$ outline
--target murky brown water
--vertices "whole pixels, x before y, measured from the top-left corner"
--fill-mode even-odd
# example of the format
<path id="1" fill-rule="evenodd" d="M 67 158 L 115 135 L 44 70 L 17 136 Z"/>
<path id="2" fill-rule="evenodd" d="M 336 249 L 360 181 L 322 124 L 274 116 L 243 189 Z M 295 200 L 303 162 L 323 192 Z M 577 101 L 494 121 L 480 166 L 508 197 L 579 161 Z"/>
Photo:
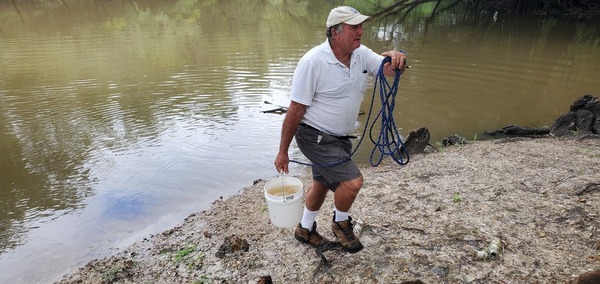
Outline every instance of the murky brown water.
<path id="1" fill-rule="evenodd" d="M 103 1 L 76 6 L 30 10 L 21 6 L 21 19 L 11 5 L 0 7 L 0 273 L 0 282 L 49 282 L 78 265 L 107 254 L 145 236 L 171 228 L 190 213 L 206 208 L 212 201 L 236 192 L 256 179 L 276 176 L 273 165 L 283 115 L 261 113 L 274 105 L 287 105 L 291 76 L 297 60 L 306 50 L 324 40 L 323 24 L 330 7 L 317 1 L 275 1 L 252 3 L 245 1 L 188 1 L 171 3 Z M 392 19 L 365 24 L 364 43 L 379 52 L 398 46 L 408 53 L 412 67 L 401 78 L 396 121 L 403 133 L 425 126 L 432 132 L 432 143 L 452 134 L 481 139 L 483 132 L 512 124 L 535 127 L 548 126 L 576 98 L 587 93 L 599 95 L 600 54 L 598 25 L 539 19 L 484 15 L 477 21 L 464 21 L 460 13 L 444 15 L 429 24 L 414 18 L 397 25 Z M 358 152 L 360 161 L 367 164 L 371 146 L 366 141 Z M 369 90 L 364 103 L 367 108 L 371 94 Z M 301 173 L 304 167 L 295 167 L 292 172 Z M 296 149 L 291 156 L 302 157 Z"/>

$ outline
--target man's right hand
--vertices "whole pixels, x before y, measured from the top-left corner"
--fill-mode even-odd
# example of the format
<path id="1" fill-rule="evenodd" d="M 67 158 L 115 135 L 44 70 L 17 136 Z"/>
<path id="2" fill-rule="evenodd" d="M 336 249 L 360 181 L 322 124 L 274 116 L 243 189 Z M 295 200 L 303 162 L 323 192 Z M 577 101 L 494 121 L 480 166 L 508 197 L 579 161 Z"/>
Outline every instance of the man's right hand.
<path id="1" fill-rule="evenodd" d="M 289 163 L 289 155 L 288 157 L 287 153 L 279 153 L 276 158 L 274 162 L 274 164 L 278 173 L 283 173 L 288 174 L 289 172 L 289 167 L 288 169 Z"/>

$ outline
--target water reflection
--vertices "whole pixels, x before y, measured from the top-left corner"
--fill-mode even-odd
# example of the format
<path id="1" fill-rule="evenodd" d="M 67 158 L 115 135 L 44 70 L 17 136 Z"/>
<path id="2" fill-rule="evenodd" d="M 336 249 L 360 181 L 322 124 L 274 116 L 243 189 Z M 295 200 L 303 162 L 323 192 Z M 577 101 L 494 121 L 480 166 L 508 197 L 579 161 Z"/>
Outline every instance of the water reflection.
<path id="1" fill-rule="evenodd" d="M 546 126 L 567 109 L 569 104 L 577 97 L 597 90 L 598 86 L 591 75 L 600 71 L 597 65 L 598 55 L 598 35 L 600 31 L 596 25 L 582 25 L 572 22 L 530 17 L 522 18 L 482 13 L 475 22 L 471 17 L 463 21 L 453 14 L 434 18 L 429 24 L 419 21 L 406 21 L 401 24 L 393 19 L 382 20 L 372 27 L 371 40 L 382 49 L 399 46 L 408 52 L 412 68 L 402 77 L 401 96 L 398 106 L 404 131 L 426 126 L 432 131 L 434 141 L 453 134 L 452 130 L 471 139 L 481 136 L 484 131 L 499 128 L 511 124 L 534 127 Z"/>
<path id="2" fill-rule="evenodd" d="M 160 1 L 93 1 L 63 9 L 47 9 L 42 17 L 22 7 L 21 17 L 0 6 L 0 22 L 0 161 L 2 177 L 0 184 L 0 282 L 37 282 L 46 275 L 57 275 L 80 263 L 106 254 L 137 239 L 173 226 L 191 212 L 200 210 L 221 196 L 231 195 L 255 179 L 273 176 L 272 159 L 277 146 L 282 116 L 262 113 L 265 101 L 287 106 L 292 73 L 299 57 L 311 47 L 324 41 L 323 24 L 330 7 L 318 1 L 284 1 L 182 1 L 166 4 Z M 456 132 L 471 139 L 476 133 L 513 123 L 528 126 L 542 126 L 564 111 L 575 97 L 599 90 L 594 75 L 599 73 L 598 26 L 566 22 L 512 18 L 483 13 L 474 20 L 449 12 L 426 22 L 422 18 L 382 19 L 366 24 L 364 43 L 377 51 L 400 47 L 408 52 L 412 68 L 402 76 L 396 119 L 404 132 L 425 126 L 431 130 L 433 142 Z M 362 146 L 359 161 L 368 162 L 369 146 Z M 31 267 L 44 267 L 31 274 Z M 295 149 L 291 156 L 302 157 Z"/>
<path id="3" fill-rule="evenodd" d="M 97 7 L 79 7 L 80 12 L 50 10 L 48 17 L 28 17 L 24 24 L 2 29 L 2 92 L 0 97 L 2 168 L 2 212 L 6 212 L 1 222 L 0 251 L 24 244 L 26 231 L 39 227 L 39 221 L 52 219 L 85 206 L 94 194 L 104 199 L 98 217 L 133 221 L 158 202 L 156 195 L 164 188 L 183 188 L 183 198 L 190 194 L 190 169 L 217 161 L 241 162 L 237 153 L 245 148 L 256 151 L 257 146 L 240 139 L 240 143 L 230 142 L 264 127 L 239 122 L 256 113 L 256 102 L 282 95 L 289 84 L 289 76 L 295 62 L 288 54 L 299 54 L 299 50 L 287 48 L 288 42 L 263 45 L 264 41 L 280 36 L 268 27 L 284 16 L 277 7 L 271 7 L 276 13 L 265 11 L 272 20 L 264 25 L 256 25 L 266 15 L 263 6 L 252 6 L 245 9 L 233 9 L 234 3 L 220 5 L 191 2 L 169 7 L 150 1 L 113 4 L 96 2 Z M 154 170 L 161 172 L 179 170 L 175 176 L 185 181 L 151 185 L 152 177 L 137 172 L 142 163 L 147 166 L 140 171 Z M 132 163 L 136 156 L 159 155 L 163 159 L 171 154 L 180 155 L 164 164 L 148 162 L 144 157 Z M 232 183 L 214 179 L 196 186 Z M 244 128 L 231 139 L 220 131 L 236 132 L 236 127 Z M 242 182 L 237 180 L 225 194 L 234 193 Z M 254 172 L 240 175 L 247 181 L 257 177 Z M 203 179 L 221 174 L 206 170 Z M 148 148 L 170 149 L 157 154 Z M 106 178 L 121 181 L 106 185 Z M 144 187 L 153 194 L 140 194 Z M 187 158 L 198 155 L 201 161 Z M 175 204 L 179 198 L 169 197 Z M 213 146 L 220 141 L 228 144 Z M 125 173 L 113 173 L 115 168 Z M 117 192 L 127 192 L 121 198 Z M 239 108 L 253 108 L 244 112 Z M 203 203 L 215 199 L 214 195 Z M 82 20 L 89 16 L 92 21 Z"/>

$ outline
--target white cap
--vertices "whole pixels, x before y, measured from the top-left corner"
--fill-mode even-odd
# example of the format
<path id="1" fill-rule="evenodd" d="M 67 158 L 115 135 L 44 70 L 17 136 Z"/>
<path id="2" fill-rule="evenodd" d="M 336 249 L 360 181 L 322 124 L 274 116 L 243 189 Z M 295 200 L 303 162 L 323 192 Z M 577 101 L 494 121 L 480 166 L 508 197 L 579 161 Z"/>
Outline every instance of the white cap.
<path id="1" fill-rule="evenodd" d="M 340 6 L 331 10 L 327 19 L 326 26 L 327 28 L 341 23 L 345 23 L 351 25 L 356 25 L 360 24 L 371 17 L 363 15 L 354 8 L 347 6 Z"/>

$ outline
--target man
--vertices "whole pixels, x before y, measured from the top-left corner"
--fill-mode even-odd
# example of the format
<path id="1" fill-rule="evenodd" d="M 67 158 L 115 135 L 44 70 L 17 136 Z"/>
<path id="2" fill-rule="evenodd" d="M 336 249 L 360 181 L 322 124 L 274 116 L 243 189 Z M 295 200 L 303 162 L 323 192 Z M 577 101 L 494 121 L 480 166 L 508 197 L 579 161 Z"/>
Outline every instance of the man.
<path id="1" fill-rule="evenodd" d="M 307 192 L 303 216 L 294 233 L 295 238 L 301 242 L 309 244 L 317 248 L 325 248 L 330 242 L 318 233 L 315 220 L 329 190 L 334 192 L 334 212 L 332 229 L 345 251 L 352 253 L 360 251 L 363 247 L 353 230 L 349 211 L 363 183 L 362 173 L 349 158 L 352 148 L 352 144 L 348 136 L 354 129 L 366 86 L 368 76 L 375 76 L 384 58 L 389 56 L 392 60 L 384 66 L 384 75 L 393 76 L 399 67 L 403 69 L 406 56 L 402 52 L 390 51 L 379 54 L 360 44 L 363 32 L 362 23 L 369 18 L 351 7 L 341 6 L 331 10 L 326 22 L 327 32 L 327 40 L 322 44 L 311 49 L 300 59 L 293 76 L 291 92 L 291 101 L 283 124 L 279 151 L 274 163 L 279 172 L 288 172 L 289 159 L 288 151 L 291 140 L 295 136 L 298 147 L 311 162 L 318 165 L 312 168 L 313 182 Z"/>

